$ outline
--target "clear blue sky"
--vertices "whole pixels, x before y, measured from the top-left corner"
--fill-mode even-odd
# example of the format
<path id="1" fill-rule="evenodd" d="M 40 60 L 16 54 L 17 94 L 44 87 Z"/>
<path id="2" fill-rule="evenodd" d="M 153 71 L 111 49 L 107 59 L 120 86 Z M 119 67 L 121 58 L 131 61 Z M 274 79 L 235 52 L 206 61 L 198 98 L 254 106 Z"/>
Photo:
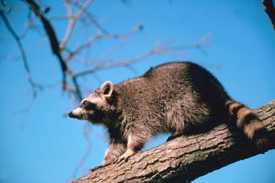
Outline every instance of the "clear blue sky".
<path id="1" fill-rule="evenodd" d="M 223 84 L 231 96 L 253 108 L 263 105 L 275 98 L 275 82 L 274 78 L 275 64 L 275 36 L 268 18 L 264 12 L 259 0 L 243 0 L 219 1 L 209 0 L 193 1 L 189 0 L 137 1 L 131 0 L 126 6 L 117 0 L 113 1 L 101 0 L 94 3 L 91 9 L 93 13 L 107 30 L 116 33 L 126 33 L 138 24 L 142 23 L 145 31 L 131 36 L 128 41 L 102 41 L 83 55 L 90 60 L 132 58 L 143 53 L 158 43 L 169 43 L 176 45 L 188 46 L 207 36 L 210 41 L 204 47 L 204 52 L 194 49 L 186 49 L 180 54 L 174 54 L 151 57 L 135 65 L 136 74 L 124 68 L 99 72 L 98 76 L 103 80 L 110 80 L 115 83 L 143 73 L 151 66 L 172 60 L 183 59 L 198 63 L 209 69 Z M 57 183 L 64 182 L 72 178 L 73 173 L 87 149 L 87 143 L 83 135 L 84 122 L 65 118 L 63 114 L 71 109 L 75 104 L 67 95 L 62 93 L 57 85 L 60 80 L 59 66 L 56 59 L 50 52 L 48 42 L 36 33 L 31 33 L 24 39 L 24 43 L 35 81 L 52 86 L 39 93 L 36 99 L 32 102 L 31 90 L 26 80 L 26 76 L 19 53 L 14 41 L 0 20 L 0 81 L 1 85 L 0 96 L 0 140 L 0 183 Z M 261 155 L 238 162 L 213 172 L 194 181 L 195 183 L 218 182 L 229 183 L 235 182 L 246 183 L 275 183 L 275 151 L 273 150 Z M 100 164 L 107 146 L 106 133 L 102 127 L 91 126 L 89 139 L 92 145 L 92 149 L 83 165 L 78 169 L 76 177 L 86 174 L 88 169 Z M 8 16 L 19 33 L 22 29 L 26 12 L 23 4 L 14 0 L 9 2 L 16 6 L 16 11 Z M 70 45 L 74 46 L 86 39 L 90 32 L 94 32 L 93 28 L 79 24 Z M 60 15 L 64 13 L 62 2 L 50 0 L 43 2 L 52 6 L 49 16 Z M 91 77 L 87 77 L 82 83 L 86 90 L 92 89 L 99 85 L 98 81 Z M 146 145 L 147 149 L 164 141 L 165 135 L 154 139 Z M 63 36 L 65 23 L 55 23 L 59 38 Z"/>

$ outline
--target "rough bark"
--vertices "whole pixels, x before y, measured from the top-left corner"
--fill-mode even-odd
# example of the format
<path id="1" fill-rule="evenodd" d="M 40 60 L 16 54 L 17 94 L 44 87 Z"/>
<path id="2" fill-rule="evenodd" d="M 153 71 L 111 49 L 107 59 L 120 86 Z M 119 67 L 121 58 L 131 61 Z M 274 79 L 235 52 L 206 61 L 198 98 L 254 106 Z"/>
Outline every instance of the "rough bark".
<path id="1" fill-rule="evenodd" d="M 229 125 L 224 123 L 205 133 L 186 137 L 179 137 L 148 151 L 139 153 L 128 159 L 128 162 L 118 162 L 104 166 L 100 166 L 95 168 L 87 175 L 75 181 L 75 183 L 108 182 L 116 183 L 117 182 L 189 182 L 203 175 L 232 163 L 264 152 L 275 148 L 275 100 L 256 110 L 255 110 L 265 125 L 268 131 L 267 137 L 269 140 L 268 148 L 264 151 L 260 151 L 245 138 L 242 134 L 233 124 Z"/>

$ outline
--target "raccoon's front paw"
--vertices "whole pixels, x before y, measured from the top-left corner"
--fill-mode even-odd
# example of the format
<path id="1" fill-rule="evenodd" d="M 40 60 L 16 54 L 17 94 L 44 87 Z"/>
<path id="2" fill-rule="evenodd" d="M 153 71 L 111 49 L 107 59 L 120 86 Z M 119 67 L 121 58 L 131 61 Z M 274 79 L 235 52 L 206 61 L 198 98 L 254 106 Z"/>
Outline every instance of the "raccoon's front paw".
<path id="1" fill-rule="evenodd" d="M 101 164 L 103 166 L 105 166 L 114 162 L 115 161 L 107 160 L 104 159 Z"/>
<path id="2" fill-rule="evenodd" d="M 118 159 L 118 162 L 123 161 L 123 160 L 126 161 L 130 158 L 129 157 L 133 156 L 133 155 L 137 153 L 135 151 L 131 149 L 127 149 L 125 153 L 121 155 Z"/>
<path id="3" fill-rule="evenodd" d="M 103 161 L 102 161 L 101 165 L 104 166 L 108 164 L 110 164 L 114 162 L 115 162 L 116 158 L 116 157 L 109 155 L 111 154 L 106 154 Z"/>

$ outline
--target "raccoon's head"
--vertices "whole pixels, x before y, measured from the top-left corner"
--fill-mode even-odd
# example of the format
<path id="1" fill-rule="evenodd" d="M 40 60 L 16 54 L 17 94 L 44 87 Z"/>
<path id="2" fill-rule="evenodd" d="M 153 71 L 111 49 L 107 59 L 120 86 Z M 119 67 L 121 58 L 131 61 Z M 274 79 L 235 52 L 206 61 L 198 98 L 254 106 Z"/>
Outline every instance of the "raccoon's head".
<path id="1" fill-rule="evenodd" d="M 113 99 L 112 101 L 114 91 L 113 90 L 113 85 L 110 81 L 106 81 L 97 89 L 81 101 L 79 106 L 69 113 L 68 114 L 69 117 L 79 119 L 87 120 L 94 123 L 104 123 L 109 120 L 114 113 L 115 112 L 115 108 L 113 104 Z"/>

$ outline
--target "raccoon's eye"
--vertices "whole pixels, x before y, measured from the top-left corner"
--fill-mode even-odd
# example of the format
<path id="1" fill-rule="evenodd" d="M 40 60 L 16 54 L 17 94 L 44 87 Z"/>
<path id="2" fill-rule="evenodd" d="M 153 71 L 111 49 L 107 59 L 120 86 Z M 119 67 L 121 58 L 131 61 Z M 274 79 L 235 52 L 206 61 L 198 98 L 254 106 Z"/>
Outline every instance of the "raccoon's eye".
<path id="1" fill-rule="evenodd" d="M 82 107 L 87 110 L 97 109 L 96 108 L 96 104 L 90 102 L 86 100 L 82 102 L 84 103 L 81 104 L 81 108 Z"/>
<path id="2" fill-rule="evenodd" d="M 87 106 L 89 102 L 85 100 L 85 102 L 84 100 L 81 104 L 81 107 L 85 108 L 85 106 Z"/>

